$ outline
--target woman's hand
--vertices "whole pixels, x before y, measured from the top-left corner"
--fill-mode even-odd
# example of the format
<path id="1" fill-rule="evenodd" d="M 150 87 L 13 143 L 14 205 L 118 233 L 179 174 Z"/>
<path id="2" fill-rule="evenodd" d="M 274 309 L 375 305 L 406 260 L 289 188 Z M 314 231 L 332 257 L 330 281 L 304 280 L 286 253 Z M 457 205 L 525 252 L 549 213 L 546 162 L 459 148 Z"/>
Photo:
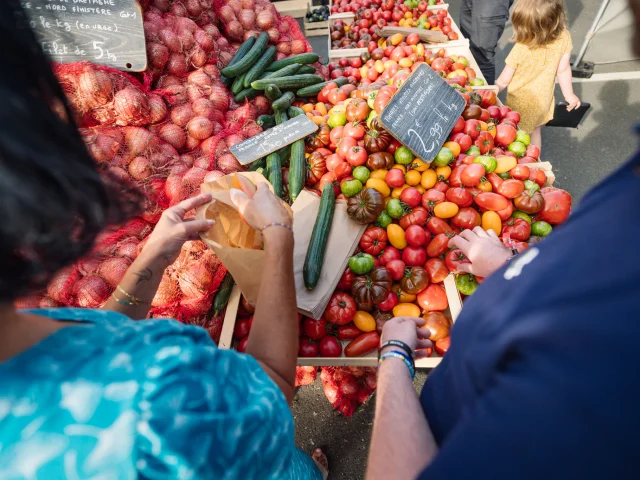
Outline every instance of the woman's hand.
<path id="1" fill-rule="evenodd" d="M 465 230 L 458 235 L 450 239 L 449 244 L 450 248 L 459 248 L 471 262 L 459 265 L 461 271 L 483 277 L 488 276 L 502 267 L 512 255 L 511 251 L 503 244 L 493 230 L 484 231 L 481 227 L 476 227 L 472 230 Z"/>
<path id="2" fill-rule="evenodd" d="M 283 201 L 270 191 L 266 183 L 258 183 L 257 191 L 252 198 L 248 198 L 245 193 L 237 189 L 231 189 L 230 194 L 231 200 L 245 220 L 253 229 L 262 230 L 265 226 L 278 223 L 292 227 L 292 217 L 289 212 L 284 206 Z"/>
<path id="3" fill-rule="evenodd" d="M 564 98 L 567 103 L 568 103 L 567 107 L 567 111 L 571 111 L 580 107 L 581 106 L 581 102 L 579 98 L 574 94 L 573 93 Z"/>
<path id="4" fill-rule="evenodd" d="M 164 211 L 159 221 L 150 236 L 144 248 L 145 252 L 150 254 L 170 265 L 176 260 L 185 241 L 198 239 L 200 233 L 209 230 L 214 224 L 213 220 L 184 219 L 188 211 L 210 202 L 212 198 L 211 194 L 201 194 L 195 197 L 188 199 Z"/>
<path id="5" fill-rule="evenodd" d="M 381 342 L 383 344 L 390 340 L 396 340 L 404 343 L 416 352 L 416 358 L 428 357 L 428 353 L 425 349 L 432 348 L 432 343 L 428 338 L 431 332 L 425 328 L 418 328 L 424 326 L 426 322 L 423 318 L 415 317 L 395 317 L 385 323 L 382 334 Z M 397 347 L 390 346 L 383 350 L 389 349 L 397 349 Z"/>

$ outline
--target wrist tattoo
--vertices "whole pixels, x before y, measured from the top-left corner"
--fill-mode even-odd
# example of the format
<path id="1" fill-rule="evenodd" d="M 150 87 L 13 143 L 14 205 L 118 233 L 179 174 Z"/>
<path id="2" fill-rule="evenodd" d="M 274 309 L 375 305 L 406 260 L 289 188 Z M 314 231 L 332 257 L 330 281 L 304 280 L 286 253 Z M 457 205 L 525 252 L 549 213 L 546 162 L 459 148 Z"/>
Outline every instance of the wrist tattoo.
<path id="1" fill-rule="evenodd" d="M 144 281 L 148 281 L 152 278 L 153 274 L 150 268 L 146 268 L 138 272 L 133 272 L 133 276 L 134 274 L 138 278 L 136 282 L 136 286 Z"/>

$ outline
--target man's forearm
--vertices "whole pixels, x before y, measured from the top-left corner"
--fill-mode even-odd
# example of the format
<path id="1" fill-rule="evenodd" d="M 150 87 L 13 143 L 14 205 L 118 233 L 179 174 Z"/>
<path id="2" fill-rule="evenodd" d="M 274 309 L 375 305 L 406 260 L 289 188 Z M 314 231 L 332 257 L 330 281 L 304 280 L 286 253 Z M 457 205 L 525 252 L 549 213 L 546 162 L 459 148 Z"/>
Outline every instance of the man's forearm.
<path id="1" fill-rule="evenodd" d="M 404 480 L 413 479 L 430 463 L 437 452 L 437 446 L 424 415 L 407 366 L 400 359 L 390 358 L 383 361 L 378 378 L 375 419 L 367 469 L 367 480 Z"/>

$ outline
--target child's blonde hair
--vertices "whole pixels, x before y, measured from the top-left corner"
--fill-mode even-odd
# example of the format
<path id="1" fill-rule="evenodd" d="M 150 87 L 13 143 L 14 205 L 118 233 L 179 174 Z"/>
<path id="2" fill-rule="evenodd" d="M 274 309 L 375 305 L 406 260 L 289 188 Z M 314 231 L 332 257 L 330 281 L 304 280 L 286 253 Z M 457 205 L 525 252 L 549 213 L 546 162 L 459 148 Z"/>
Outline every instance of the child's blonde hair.
<path id="1" fill-rule="evenodd" d="M 512 22 L 514 30 L 514 34 L 512 41 L 523 44 L 531 48 L 542 47 L 551 43 L 557 39 L 566 28 L 566 19 L 563 0 L 519 0 L 514 9 L 512 15 Z"/>

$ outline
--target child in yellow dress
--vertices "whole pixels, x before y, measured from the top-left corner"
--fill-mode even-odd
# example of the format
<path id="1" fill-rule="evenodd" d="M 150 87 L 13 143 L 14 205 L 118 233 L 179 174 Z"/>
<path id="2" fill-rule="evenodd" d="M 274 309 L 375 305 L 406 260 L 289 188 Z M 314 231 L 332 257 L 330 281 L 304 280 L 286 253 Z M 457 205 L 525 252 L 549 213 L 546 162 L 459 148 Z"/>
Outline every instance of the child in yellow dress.
<path id="1" fill-rule="evenodd" d="M 571 36 L 567 29 L 563 0 L 519 0 L 513 10 L 512 19 L 515 45 L 506 60 L 506 67 L 496 82 L 501 91 L 508 88 L 507 105 L 522 115 L 519 128 L 531 133 L 531 143 L 541 148 L 541 126 L 553 119 L 555 106 L 554 90 L 557 77 L 569 111 L 579 107 L 580 101 L 573 91 L 570 58 L 572 47 Z"/>

